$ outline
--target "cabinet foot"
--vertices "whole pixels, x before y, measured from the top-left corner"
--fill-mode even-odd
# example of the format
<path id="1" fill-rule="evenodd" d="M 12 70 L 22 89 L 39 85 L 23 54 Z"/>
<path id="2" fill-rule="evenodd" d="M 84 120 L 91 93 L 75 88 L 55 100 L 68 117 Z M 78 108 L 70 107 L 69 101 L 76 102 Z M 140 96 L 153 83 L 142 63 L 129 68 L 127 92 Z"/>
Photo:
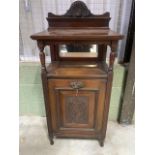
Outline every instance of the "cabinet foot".
<path id="1" fill-rule="evenodd" d="M 104 146 L 104 142 L 99 142 L 101 147 L 103 147 Z"/>
<path id="2" fill-rule="evenodd" d="M 104 140 L 99 140 L 99 143 L 102 148 L 104 145 Z"/>
<path id="3" fill-rule="evenodd" d="M 51 146 L 52 145 L 54 144 L 53 137 L 54 136 L 50 137 L 49 138 Z"/>
<path id="4" fill-rule="evenodd" d="M 54 143 L 54 141 L 52 140 L 50 140 L 50 144 L 53 145 Z"/>

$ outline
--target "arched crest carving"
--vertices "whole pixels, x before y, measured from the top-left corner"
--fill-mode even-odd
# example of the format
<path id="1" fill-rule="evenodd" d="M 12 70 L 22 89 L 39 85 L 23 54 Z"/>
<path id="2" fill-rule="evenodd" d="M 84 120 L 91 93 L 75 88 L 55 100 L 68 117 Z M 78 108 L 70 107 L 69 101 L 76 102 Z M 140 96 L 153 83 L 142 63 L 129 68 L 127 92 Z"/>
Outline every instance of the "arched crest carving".
<path id="1" fill-rule="evenodd" d="M 47 28 L 51 28 L 56 27 L 56 28 L 61 27 L 100 27 L 109 28 L 110 14 L 109 12 L 106 12 L 100 15 L 96 15 L 92 13 L 91 12 L 88 8 L 84 2 L 80 1 L 76 1 L 72 3 L 70 7 L 65 14 L 61 15 L 57 15 L 53 13 L 49 12 L 48 15 L 47 19 L 49 27 Z"/>
<path id="2" fill-rule="evenodd" d="M 55 15 L 55 14 L 50 12 L 49 14 L 48 12 L 48 16 L 49 18 L 52 17 L 80 17 L 78 18 L 83 17 L 94 17 L 92 16 L 101 17 L 99 16 L 104 17 L 110 17 L 110 13 L 108 12 L 105 13 L 100 15 L 95 15 L 92 13 L 91 12 L 88 8 L 84 2 L 80 1 L 76 1 L 72 3 L 70 7 L 64 15 Z"/>

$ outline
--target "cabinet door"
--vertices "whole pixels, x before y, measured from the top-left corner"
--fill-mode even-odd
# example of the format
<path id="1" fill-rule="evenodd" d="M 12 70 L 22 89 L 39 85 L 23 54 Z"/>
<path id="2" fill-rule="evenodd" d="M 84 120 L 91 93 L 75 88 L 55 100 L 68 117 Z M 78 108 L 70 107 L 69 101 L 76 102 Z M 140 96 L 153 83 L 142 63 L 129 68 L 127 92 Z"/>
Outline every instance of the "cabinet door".
<path id="1" fill-rule="evenodd" d="M 53 121 L 53 125 L 54 129 L 58 136 L 59 135 L 71 135 L 75 136 L 79 134 L 85 134 L 85 136 L 88 134 L 93 136 L 94 133 L 94 135 L 98 132 L 99 132 L 102 126 L 102 119 L 104 107 L 105 89 L 105 82 L 101 80 L 78 80 L 81 85 L 82 82 L 82 87 L 77 89 L 76 87 L 70 85 L 75 81 L 73 80 L 51 80 L 49 83 L 49 91 L 51 111 Z"/>
<path id="2" fill-rule="evenodd" d="M 57 115 L 59 119 L 60 125 L 59 123 L 60 129 L 67 128 L 92 128 L 93 130 L 95 123 L 94 125 L 95 120 L 94 122 L 96 111 L 96 107 L 97 101 L 96 103 L 97 97 L 97 92 L 95 91 L 88 91 L 78 90 L 78 93 L 76 89 L 75 91 L 69 90 L 65 89 L 67 90 L 57 90 L 57 103 L 56 103 L 58 111 Z"/>

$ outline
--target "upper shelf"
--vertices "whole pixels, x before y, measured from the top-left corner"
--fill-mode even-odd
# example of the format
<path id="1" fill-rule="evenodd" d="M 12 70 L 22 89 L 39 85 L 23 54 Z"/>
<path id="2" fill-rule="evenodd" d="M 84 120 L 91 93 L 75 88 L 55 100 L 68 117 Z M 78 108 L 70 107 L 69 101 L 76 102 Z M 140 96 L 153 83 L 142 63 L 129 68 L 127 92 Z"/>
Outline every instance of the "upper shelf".
<path id="1" fill-rule="evenodd" d="M 53 28 L 49 30 L 48 30 L 38 33 L 35 34 L 31 36 L 32 39 L 37 40 L 70 40 L 103 40 L 116 40 L 123 39 L 123 35 L 121 35 L 111 30 L 102 28 L 77 28 L 72 28 L 68 29 L 64 28 Z"/>

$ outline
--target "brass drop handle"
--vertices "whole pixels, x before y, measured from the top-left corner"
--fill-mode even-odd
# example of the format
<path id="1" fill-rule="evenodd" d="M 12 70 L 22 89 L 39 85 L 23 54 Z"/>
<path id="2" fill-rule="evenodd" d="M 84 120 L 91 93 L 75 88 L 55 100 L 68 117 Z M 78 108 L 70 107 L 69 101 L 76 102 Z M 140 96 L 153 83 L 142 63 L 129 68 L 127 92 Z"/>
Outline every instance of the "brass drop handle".
<path id="1" fill-rule="evenodd" d="M 74 81 L 70 83 L 71 88 L 74 89 L 79 89 L 84 87 L 85 86 L 83 82 L 79 81 Z"/>

